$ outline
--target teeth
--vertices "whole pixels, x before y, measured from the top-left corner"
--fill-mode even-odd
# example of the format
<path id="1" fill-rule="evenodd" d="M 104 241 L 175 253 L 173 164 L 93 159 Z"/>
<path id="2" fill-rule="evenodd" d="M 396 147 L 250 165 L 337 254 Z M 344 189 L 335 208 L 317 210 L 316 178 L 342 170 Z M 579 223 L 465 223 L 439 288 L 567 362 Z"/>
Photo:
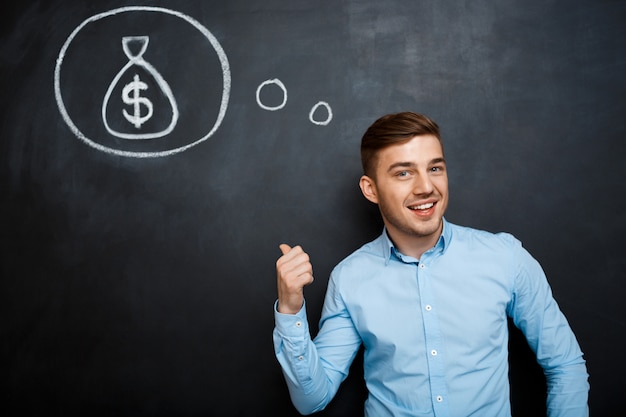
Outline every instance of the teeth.
<path id="1" fill-rule="evenodd" d="M 434 203 L 428 203 L 420 205 L 411 207 L 411 209 L 416 210 L 425 210 L 430 208 L 433 207 Z"/>

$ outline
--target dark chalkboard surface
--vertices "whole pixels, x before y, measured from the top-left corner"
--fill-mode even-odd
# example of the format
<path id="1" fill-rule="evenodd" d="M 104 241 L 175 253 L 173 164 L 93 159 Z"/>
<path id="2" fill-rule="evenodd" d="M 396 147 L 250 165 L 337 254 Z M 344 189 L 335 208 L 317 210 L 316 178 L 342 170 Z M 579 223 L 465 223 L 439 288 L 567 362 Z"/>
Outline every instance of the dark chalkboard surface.
<path id="1" fill-rule="evenodd" d="M 451 200 L 447 218 L 456 223 L 515 234 L 544 266 L 555 295 L 580 340 L 591 375 L 590 404 L 593 416 L 608 416 L 623 408 L 625 269 L 626 199 L 626 2 L 585 0 L 429 1 L 150 1 L 139 4 L 126 1 L 40 1 L 3 3 L 0 37 L 0 189 L 2 197 L 0 316 L 1 415 L 232 416 L 295 416 L 272 347 L 275 263 L 280 242 L 303 244 L 313 259 L 316 281 L 306 292 L 312 328 L 315 332 L 328 275 L 335 263 L 382 231 L 377 209 L 359 195 L 359 142 L 364 129 L 381 114 L 407 110 L 428 114 L 442 126 L 450 174 Z M 511 341 L 512 402 L 517 417 L 544 414 L 544 380 L 521 336 L 513 330 Z M 359 358 L 334 401 L 320 416 L 361 416 L 365 395 Z"/>

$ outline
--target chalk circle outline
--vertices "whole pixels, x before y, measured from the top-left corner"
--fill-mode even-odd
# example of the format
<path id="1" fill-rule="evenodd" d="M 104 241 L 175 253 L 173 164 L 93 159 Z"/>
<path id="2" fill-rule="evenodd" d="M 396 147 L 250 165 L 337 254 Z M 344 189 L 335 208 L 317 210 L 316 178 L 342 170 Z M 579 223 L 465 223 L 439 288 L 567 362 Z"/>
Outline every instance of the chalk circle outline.
<path id="1" fill-rule="evenodd" d="M 309 120 L 314 124 L 318 125 L 325 126 L 329 124 L 333 117 L 332 110 L 330 106 L 327 102 L 323 101 L 320 101 L 314 105 L 311 110 L 309 114 Z M 322 121 L 317 121 L 313 119 L 314 114 L 315 112 L 320 106 L 324 106 L 328 112 L 328 116 L 326 120 Z"/>
<path id="2" fill-rule="evenodd" d="M 54 77 L 54 85 L 56 102 L 63 119 L 75 136 L 90 146 L 102 152 L 128 157 L 144 158 L 169 156 L 186 150 L 210 138 L 217 130 L 223 121 L 228 105 L 231 86 L 230 66 L 226 55 L 220 44 L 210 31 L 195 19 L 180 12 L 166 8 L 145 6 L 128 6 L 110 10 L 90 17 L 83 21 L 70 35 L 62 47 L 56 62 Z M 60 88 L 60 76 L 62 63 L 68 48 L 78 33 L 87 25 L 98 20 L 126 12 L 157 12 L 174 16 L 186 21 L 198 30 L 208 40 L 218 56 L 223 74 L 223 87 L 220 107 L 216 121 L 208 133 L 197 140 L 180 147 L 163 151 L 151 152 L 141 152 L 125 151 L 105 146 L 86 137 L 74 123 L 68 113 L 63 100 Z"/>
<path id="3" fill-rule="evenodd" d="M 280 79 L 275 78 L 273 79 L 269 79 L 260 84 L 256 91 L 256 99 L 257 103 L 262 109 L 271 111 L 275 111 L 284 108 L 287 102 L 287 90 L 285 86 Z M 272 84 L 277 85 L 283 92 L 283 99 L 282 103 L 277 106 L 267 106 L 261 102 L 260 95 L 261 90 L 267 85 L 271 85 Z"/>

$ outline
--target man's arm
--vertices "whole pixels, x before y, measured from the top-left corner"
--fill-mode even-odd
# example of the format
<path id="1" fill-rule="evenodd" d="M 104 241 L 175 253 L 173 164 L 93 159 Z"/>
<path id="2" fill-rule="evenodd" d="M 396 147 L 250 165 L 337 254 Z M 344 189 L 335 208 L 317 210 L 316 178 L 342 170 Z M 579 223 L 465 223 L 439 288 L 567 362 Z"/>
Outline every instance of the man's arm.
<path id="1" fill-rule="evenodd" d="M 531 348 L 535 352 L 538 363 L 542 366 L 548 384 L 547 403 L 548 417 L 588 417 L 588 394 L 589 388 L 587 371 L 583 354 L 572 330 L 553 297 L 551 290 L 544 273 L 539 264 L 520 246 L 518 260 L 518 271 L 514 286 L 514 300 L 510 314 L 516 325 L 523 331 Z"/>
<path id="2" fill-rule="evenodd" d="M 278 300 L 275 307 L 275 325 L 273 336 L 276 357 L 281 365 L 293 404 L 301 414 L 309 414 L 323 409 L 331 401 L 347 374 L 349 366 L 358 350 L 360 340 L 344 307 L 331 302 L 333 313 L 322 326 L 315 341 L 311 340 L 303 294 L 303 287 L 313 282 L 312 268 L 307 254 L 299 247 L 290 248 L 286 245 L 281 245 L 282 256 L 277 262 Z M 335 299 L 331 284 L 326 298 Z"/>

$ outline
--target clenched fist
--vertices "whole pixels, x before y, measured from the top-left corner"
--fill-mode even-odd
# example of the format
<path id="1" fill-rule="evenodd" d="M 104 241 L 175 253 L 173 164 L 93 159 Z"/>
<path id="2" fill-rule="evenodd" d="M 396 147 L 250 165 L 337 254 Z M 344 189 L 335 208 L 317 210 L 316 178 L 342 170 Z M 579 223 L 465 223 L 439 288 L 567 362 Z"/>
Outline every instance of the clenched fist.
<path id="1" fill-rule="evenodd" d="M 304 252 L 300 246 L 291 247 L 285 244 L 281 244 L 280 249 L 283 255 L 276 261 L 278 298 L 278 312 L 285 314 L 296 314 L 302 307 L 304 301 L 303 288 L 313 282 L 313 277 L 312 266 L 308 254 Z"/>

